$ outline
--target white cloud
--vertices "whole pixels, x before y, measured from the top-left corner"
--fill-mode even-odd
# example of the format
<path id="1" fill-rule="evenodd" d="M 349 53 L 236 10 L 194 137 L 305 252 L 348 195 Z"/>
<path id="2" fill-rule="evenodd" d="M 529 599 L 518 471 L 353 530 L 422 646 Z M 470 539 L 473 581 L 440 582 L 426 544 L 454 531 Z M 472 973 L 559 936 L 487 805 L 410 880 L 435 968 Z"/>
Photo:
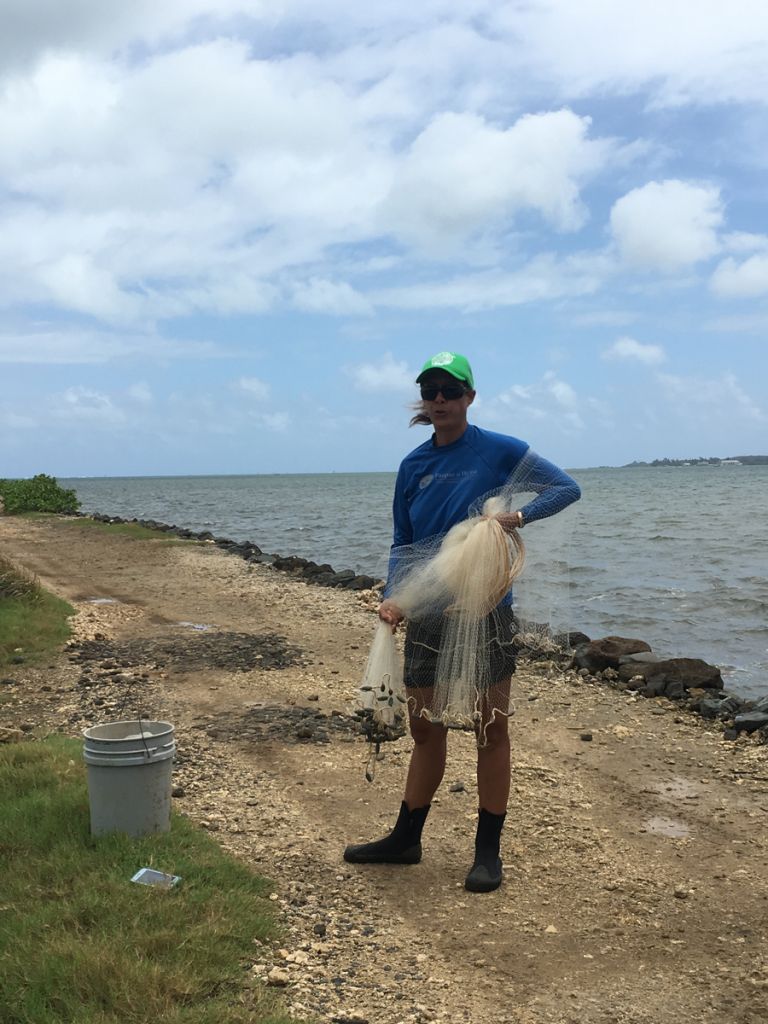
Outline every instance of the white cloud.
<path id="1" fill-rule="evenodd" d="M 22 415 L 12 411 L 4 411 L 0 408 L 0 422 L 10 431 L 32 429 L 36 429 L 39 425 L 39 420 L 28 415 Z"/>
<path id="2" fill-rule="evenodd" d="M 547 371 L 542 378 L 531 384 L 514 384 L 497 395 L 484 400 L 481 407 L 483 418 L 501 428 L 508 429 L 512 417 L 523 429 L 528 422 L 535 424 L 545 422 L 557 432 L 564 433 L 580 432 L 586 427 L 582 413 L 585 403 L 571 384 L 564 380 L 552 371 Z"/>
<path id="3" fill-rule="evenodd" d="M 409 309 L 447 308 L 468 311 L 512 306 L 563 297 L 590 294 L 598 290 L 610 271 L 610 262 L 599 255 L 588 259 L 575 257 L 559 260 L 551 254 L 544 253 L 535 257 L 518 271 L 507 272 L 496 270 L 376 290 L 368 295 L 376 306 Z"/>
<path id="4" fill-rule="evenodd" d="M 336 69 L 352 82 L 375 81 L 379 88 L 370 92 L 386 115 L 399 105 L 410 110 L 445 82 L 462 91 L 465 102 L 479 89 L 482 96 L 516 96 L 525 80 L 573 95 L 651 91 L 657 104 L 747 101 L 763 105 L 768 95 L 768 13 L 762 0 L 733 0 L 727 5 L 697 0 L 649 0 L 640 6 L 604 0 L 533 0 L 500 4 L 495 0 L 423 0 L 418 4 L 395 0 L 385 4 L 352 4 L 347 0 L 282 0 L 278 5 L 236 0 L 141 0 L 71 0 L 64 6 L 57 0 L 4 0 L 5 31 L 0 39 L 2 64 L 32 62 L 48 49 L 109 54 L 139 43 L 141 51 L 197 37 L 204 31 L 224 37 L 237 28 L 258 42 L 275 38 L 287 52 L 306 53 L 313 29 L 335 59 Z"/>
<path id="5" fill-rule="evenodd" d="M 126 392 L 129 398 L 143 405 L 150 405 L 153 401 L 153 395 L 151 389 L 147 383 L 143 382 L 139 382 L 129 387 Z"/>
<path id="6" fill-rule="evenodd" d="M 768 312 L 752 313 L 718 317 L 704 323 L 704 329 L 711 331 L 730 333 L 739 333 L 768 335 Z"/>
<path id="7" fill-rule="evenodd" d="M 387 272 L 394 259 L 384 239 L 431 254 L 496 263 L 507 258 L 510 229 L 521 215 L 535 214 L 547 230 L 574 231 L 586 221 L 582 186 L 633 155 L 632 146 L 590 135 L 590 120 L 565 109 L 492 120 L 475 109 L 490 99 L 474 27 L 450 35 L 451 45 L 465 54 L 468 89 L 476 90 L 459 112 L 449 109 L 458 96 L 452 70 L 398 50 L 412 16 L 404 7 L 392 41 L 378 40 L 379 72 L 397 91 L 418 67 L 420 76 L 445 75 L 448 92 L 435 96 L 422 88 L 416 108 L 383 110 L 369 96 L 381 83 L 355 61 L 329 52 L 256 59 L 246 38 L 189 42 L 182 36 L 136 63 L 83 49 L 46 51 L 28 73 L 9 78 L 0 89 L 0 178 L 10 199 L 0 202 L 5 227 L 0 240 L 0 295 L 6 304 L 47 303 L 110 323 L 137 324 L 198 313 L 259 313 L 283 305 L 338 315 L 369 315 L 369 299 L 334 270 L 340 252 L 355 272 Z M 358 267 L 350 249 L 369 247 Z M 299 9 L 290 3 L 280 14 L 289 19 Z"/>
<path id="8" fill-rule="evenodd" d="M 557 378 L 553 371 L 548 371 L 544 377 L 544 387 L 547 393 L 552 396 L 559 409 L 560 413 L 571 426 L 577 429 L 583 429 L 585 424 L 580 413 L 581 402 L 574 388 L 566 382 Z"/>
<path id="9" fill-rule="evenodd" d="M 737 419 L 760 423 L 768 421 L 768 416 L 743 388 L 734 374 L 727 373 L 718 378 L 686 377 L 664 374 L 659 374 L 659 380 L 675 412 L 683 419 L 688 417 L 709 423 L 715 418 L 721 417 L 730 424 Z"/>
<path id="10" fill-rule="evenodd" d="M 236 387 L 241 391 L 246 393 L 248 396 L 260 401 L 267 399 L 269 396 L 270 390 L 268 385 L 257 377 L 240 377 L 236 383 Z"/>
<path id="11" fill-rule="evenodd" d="M 295 286 L 293 296 L 294 304 L 300 309 L 312 312 L 342 315 L 371 315 L 373 311 L 367 299 L 346 282 L 337 282 L 313 277 L 308 282 Z"/>
<path id="12" fill-rule="evenodd" d="M 624 195 L 612 207 L 610 218 L 612 232 L 622 258 L 629 266 L 666 272 L 674 272 L 711 257 L 719 250 L 717 231 L 723 221 L 723 212 L 718 188 L 710 186 L 696 185 L 673 179 L 660 182 L 651 182 Z"/>
<path id="13" fill-rule="evenodd" d="M 569 315 L 568 319 L 571 324 L 587 327 L 592 326 L 614 326 L 618 327 L 625 326 L 638 319 L 638 313 L 628 310 L 593 310 L 595 311 L 573 314 Z"/>
<path id="14" fill-rule="evenodd" d="M 56 0 L 4 0 L 3 9 L 5 30 L 0 37 L 0 64 L 6 68 L 17 69 L 35 61 L 47 53 L 57 53 L 62 51 L 110 53 L 126 48 L 131 43 L 140 41 L 149 46 L 178 37 L 206 17 L 222 19 L 248 9 L 247 0 L 168 0 L 160 4 L 150 0 L 133 0 L 129 5 L 117 0 L 69 0 L 65 6 Z"/>
<path id="15" fill-rule="evenodd" d="M 637 361 L 650 366 L 660 364 L 666 360 L 666 354 L 663 348 L 658 345 L 641 343 L 630 337 L 625 337 L 620 338 L 611 346 L 602 353 L 602 358 L 609 360 L 624 360 Z"/>
<path id="16" fill-rule="evenodd" d="M 533 210 L 558 231 L 574 231 L 584 223 L 587 213 L 579 194 L 581 183 L 598 172 L 610 160 L 614 146 L 609 140 L 588 140 L 590 120 L 565 109 L 541 114 L 524 115 L 508 128 L 497 127 L 476 114 L 446 112 L 437 115 L 415 139 L 398 168 L 390 195 L 382 207 L 383 228 L 429 250 L 459 243 L 485 229 L 500 229 L 522 211 Z"/>
<path id="17" fill-rule="evenodd" d="M 759 253 L 738 264 L 733 258 L 724 259 L 714 271 L 709 286 L 716 295 L 726 298 L 749 298 L 768 294 L 768 253 Z"/>
<path id="18" fill-rule="evenodd" d="M 351 377 L 356 389 L 366 392 L 399 392 L 412 393 L 416 398 L 415 381 L 417 373 L 409 368 L 407 362 L 395 360 L 390 352 L 384 352 L 376 362 L 369 362 L 350 367 L 346 371 Z"/>
<path id="19" fill-rule="evenodd" d="M 263 413 L 260 419 L 266 427 L 270 430 L 277 433 L 284 432 L 289 426 L 291 422 L 291 416 L 285 412 Z"/>
<path id="20" fill-rule="evenodd" d="M 768 250 L 768 235 L 759 234 L 747 232 L 730 232 L 722 236 L 721 241 L 723 250 L 732 252 L 741 253 Z"/>
<path id="21" fill-rule="evenodd" d="M 742 101 L 764 105 L 768 96 L 768 11 L 762 0 L 735 0 L 727 5 L 697 0 L 677 0 L 673 5 L 663 0 L 651 0 L 639 5 L 608 0 L 534 0 L 530 3 L 497 5 L 490 23 L 508 39 L 516 35 L 520 61 L 545 84 L 558 83 L 564 92 L 580 95 L 650 91 L 656 105 L 665 106 Z"/>
<path id="22" fill-rule="evenodd" d="M 77 386 L 66 389 L 58 399 L 54 400 L 51 411 L 54 417 L 63 420 L 87 421 L 102 422 L 106 424 L 119 424 L 125 422 L 125 415 L 121 409 L 117 407 L 109 396 L 83 386 Z"/>
<path id="23" fill-rule="evenodd" d="M 77 364 L 101 364 L 137 357 L 156 362 L 179 359 L 204 359 L 226 356 L 227 352 L 208 342 L 182 341 L 170 340 L 154 334 L 123 334 L 67 328 L 36 328 L 32 324 L 29 330 L 0 330 L 0 364 L 72 365 Z"/>

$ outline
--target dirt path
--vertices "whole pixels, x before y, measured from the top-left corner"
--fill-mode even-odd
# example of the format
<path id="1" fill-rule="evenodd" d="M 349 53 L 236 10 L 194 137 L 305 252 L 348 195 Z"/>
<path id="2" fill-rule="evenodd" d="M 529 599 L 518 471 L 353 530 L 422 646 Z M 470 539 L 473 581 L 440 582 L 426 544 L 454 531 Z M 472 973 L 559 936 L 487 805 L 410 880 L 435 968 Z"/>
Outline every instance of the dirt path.
<path id="1" fill-rule="evenodd" d="M 320 1020 L 377 1024 L 432 1021 L 496 1024 L 710 1024 L 762 1024 L 768 1017 L 768 749 L 746 742 L 726 743 L 715 728 L 666 702 L 632 697 L 545 665 L 521 669 L 514 682 L 517 713 L 511 724 L 514 770 L 512 799 L 503 841 L 506 883 L 493 895 L 468 895 L 461 886 L 471 858 L 476 806 L 473 742 L 463 734 L 451 735 L 448 772 L 427 824 L 424 861 L 416 867 L 351 867 L 340 859 L 345 842 L 373 838 L 387 830 L 397 813 L 410 747 L 408 737 L 390 745 L 371 785 L 364 781 L 365 743 L 355 730 L 355 690 L 375 623 L 364 596 L 314 588 L 267 567 L 248 564 L 209 545 L 135 541 L 114 537 L 75 521 L 0 521 L 0 550 L 38 573 L 44 585 L 77 605 L 77 645 L 46 670 L 14 666 L 1 688 L 0 725 L 71 732 L 119 714 L 167 718 L 175 724 L 181 755 L 173 779 L 183 792 L 174 805 L 214 832 L 223 845 L 273 879 L 286 928 L 285 950 L 256 949 L 251 973 L 287 981 L 286 1000 L 297 1014 L 316 1014 Z"/>

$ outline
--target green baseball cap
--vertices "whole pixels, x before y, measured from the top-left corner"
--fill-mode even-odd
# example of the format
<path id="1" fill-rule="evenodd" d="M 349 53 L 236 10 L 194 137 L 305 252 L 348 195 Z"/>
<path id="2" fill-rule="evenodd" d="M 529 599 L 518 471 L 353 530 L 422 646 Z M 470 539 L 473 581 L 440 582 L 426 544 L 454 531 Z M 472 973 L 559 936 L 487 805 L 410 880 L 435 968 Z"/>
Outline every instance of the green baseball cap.
<path id="1" fill-rule="evenodd" d="M 472 370 L 466 357 L 460 354 L 452 352 L 440 352 L 433 356 L 424 364 L 416 382 L 420 383 L 424 375 L 431 370 L 438 370 L 446 372 L 460 381 L 467 384 L 469 388 L 474 389 L 474 382 Z"/>

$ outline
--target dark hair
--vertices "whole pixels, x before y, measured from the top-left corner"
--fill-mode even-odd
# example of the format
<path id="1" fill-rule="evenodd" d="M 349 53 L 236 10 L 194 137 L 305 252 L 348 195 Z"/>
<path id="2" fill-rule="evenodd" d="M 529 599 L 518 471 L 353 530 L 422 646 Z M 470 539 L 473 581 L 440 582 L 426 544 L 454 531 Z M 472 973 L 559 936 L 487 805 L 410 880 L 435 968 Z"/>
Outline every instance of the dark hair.
<path id="1" fill-rule="evenodd" d="M 409 406 L 415 413 L 410 420 L 409 426 L 422 425 L 432 426 L 432 422 L 425 410 L 425 405 L 423 401 L 418 401 Z"/>

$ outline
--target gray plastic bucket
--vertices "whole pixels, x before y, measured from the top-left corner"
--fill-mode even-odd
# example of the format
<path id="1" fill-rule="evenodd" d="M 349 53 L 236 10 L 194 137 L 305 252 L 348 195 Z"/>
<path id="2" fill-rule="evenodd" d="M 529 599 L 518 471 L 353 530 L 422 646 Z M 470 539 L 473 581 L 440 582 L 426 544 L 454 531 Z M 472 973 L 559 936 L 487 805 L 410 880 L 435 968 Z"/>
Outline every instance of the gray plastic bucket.
<path id="1" fill-rule="evenodd" d="M 121 831 L 133 837 L 169 831 L 170 826 L 171 784 L 172 763 L 175 750 L 174 727 L 166 722 L 135 720 L 98 725 L 85 730 L 84 757 L 86 761 L 92 836 Z"/>

